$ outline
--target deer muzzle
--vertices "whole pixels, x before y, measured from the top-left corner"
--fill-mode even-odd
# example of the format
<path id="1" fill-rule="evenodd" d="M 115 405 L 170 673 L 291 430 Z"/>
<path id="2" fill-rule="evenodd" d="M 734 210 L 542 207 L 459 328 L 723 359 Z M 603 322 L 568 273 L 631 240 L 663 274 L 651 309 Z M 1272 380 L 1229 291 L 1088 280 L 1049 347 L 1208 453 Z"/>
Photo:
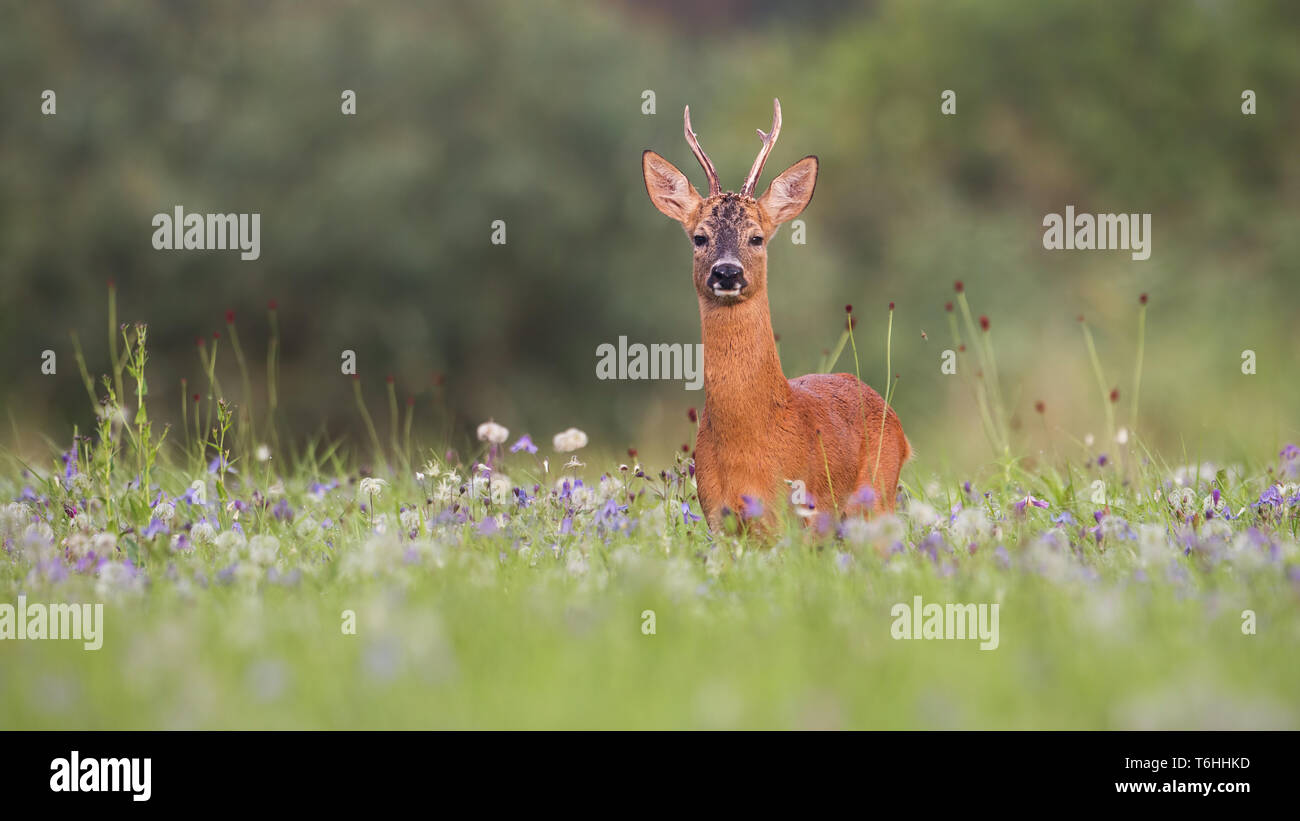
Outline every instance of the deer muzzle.
<path id="1" fill-rule="evenodd" d="M 720 261 L 712 267 L 706 286 L 718 297 L 738 297 L 747 284 L 741 266 L 731 261 Z"/>

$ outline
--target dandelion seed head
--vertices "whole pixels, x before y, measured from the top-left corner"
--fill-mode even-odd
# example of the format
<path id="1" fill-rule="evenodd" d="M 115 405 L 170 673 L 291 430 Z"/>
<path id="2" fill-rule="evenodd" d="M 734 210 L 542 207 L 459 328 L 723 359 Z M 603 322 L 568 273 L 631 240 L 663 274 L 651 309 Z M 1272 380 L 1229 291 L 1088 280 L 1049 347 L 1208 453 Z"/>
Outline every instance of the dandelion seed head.
<path id="1" fill-rule="evenodd" d="M 553 448 L 560 453 L 571 453 L 585 447 L 589 441 L 586 433 L 576 428 L 571 427 L 553 437 Z"/>

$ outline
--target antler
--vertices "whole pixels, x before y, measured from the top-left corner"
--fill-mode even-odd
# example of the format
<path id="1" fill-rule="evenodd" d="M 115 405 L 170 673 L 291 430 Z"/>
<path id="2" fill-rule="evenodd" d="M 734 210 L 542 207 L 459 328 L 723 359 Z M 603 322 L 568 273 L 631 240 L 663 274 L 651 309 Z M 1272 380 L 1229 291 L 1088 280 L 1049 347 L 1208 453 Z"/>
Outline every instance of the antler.
<path id="1" fill-rule="evenodd" d="M 709 185 L 709 197 L 716 196 L 723 191 L 715 168 L 701 147 L 691 124 L 689 106 L 685 106 L 684 125 L 685 137 L 695 156 L 707 174 Z"/>
<path id="2" fill-rule="evenodd" d="M 752 197 L 765 163 L 778 137 L 781 125 L 781 109 L 779 100 L 774 98 L 774 108 L 773 119 L 770 133 L 765 133 L 759 128 L 758 133 L 763 144 L 740 192 L 741 196 Z"/>

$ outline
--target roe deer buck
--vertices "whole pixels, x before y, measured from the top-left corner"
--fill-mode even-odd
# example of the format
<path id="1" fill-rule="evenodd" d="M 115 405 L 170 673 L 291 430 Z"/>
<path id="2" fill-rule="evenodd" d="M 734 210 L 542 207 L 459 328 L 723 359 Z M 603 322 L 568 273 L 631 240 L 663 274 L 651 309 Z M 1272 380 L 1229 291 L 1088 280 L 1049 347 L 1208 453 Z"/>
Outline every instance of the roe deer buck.
<path id="1" fill-rule="evenodd" d="M 679 169 L 651 149 L 643 152 L 643 174 L 649 197 L 658 210 L 681 224 L 694 246 L 694 280 L 702 326 L 705 400 L 695 448 L 697 492 L 711 529 L 718 529 L 726 511 L 754 510 L 743 497 L 761 501 L 764 512 L 757 524 L 764 529 L 775 521 L 775 502 L 785 496 L 787 482 L 802 481 L 811 507 L 841 514 L 893 509 L 901 466 L 912 453 L 897 416 L 878 393 L 851 374 L 813 374 L 787 380 L 782 371 L 773 334 L 766 283 L 767 246 L 781 224 L 801 214 L 812 197 L 818 170 L 817 157 L 807 156 L 776 177 L 762 196 L 753 197 L 761 172 L 781 129 L 780 101 L 775 100 L 771 133 L 758 132 L 763 144 L 739 193 L 723 192 L 718 176 L 692 129 L 688 105 L 684 114 L 685 138 L 708 177 L 710 195 L 702 197 Z"/>

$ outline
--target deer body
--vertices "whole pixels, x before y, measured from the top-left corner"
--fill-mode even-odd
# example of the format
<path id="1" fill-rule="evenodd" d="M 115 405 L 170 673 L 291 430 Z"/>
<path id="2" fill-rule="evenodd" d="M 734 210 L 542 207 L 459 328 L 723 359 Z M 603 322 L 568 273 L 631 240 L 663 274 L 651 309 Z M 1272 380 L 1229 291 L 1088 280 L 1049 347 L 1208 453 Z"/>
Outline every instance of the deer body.
<path id="1" fill-rule="evenodd" d="M 691 128 L 688 107 L 685 118 L 687 139 L 710 179 L 710 197 L 703 198 L 676 167 L 651 150 L 643 154 L 643 171 L 651 200 L 661 212 L 680 221 L 695 245 L 694 279 L 699 302 L 704 350 L 705 399 L 695 451 L 697 488 L 710 527 L 718 528 L 726 511 L 753 511 L 752 499 L 763 507 L 760 526 L 773 523 L 780 503 L 791 497 L 791 482 L 805 491 L 807 503 L 819 511 L 846 514 L 893 509 L 899 472 L 911 451 L 897 416 L 876 392 L 851 374 L 814 374 L 786 380 L 777 354 L 766 287 L 766 244 L 779 225 L 799 215 L 812 197 L 818 159 L 807 156 L 778 177 L 759 199 L 751 195 L 780 127 L 780 107 L 776 102 L 772 134 L 759 133 L 765 144 L 740 193 L 724 193 Z"/>

